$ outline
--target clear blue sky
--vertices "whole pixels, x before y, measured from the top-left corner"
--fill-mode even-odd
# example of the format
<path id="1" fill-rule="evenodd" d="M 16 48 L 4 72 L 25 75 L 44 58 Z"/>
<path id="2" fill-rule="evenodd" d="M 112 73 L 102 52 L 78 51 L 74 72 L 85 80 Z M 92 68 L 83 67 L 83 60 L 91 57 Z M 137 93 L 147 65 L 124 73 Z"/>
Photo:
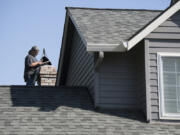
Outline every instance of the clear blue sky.
<path id="1" fill-rule="evenodd" d="M 48 56 L 52 62 L 57 68 L 58 62 L 59 57 L 63 31 L 65 15 L 65 7 L 68 6 L 75 7 L 73 6 L 80 7 L 109 8 L 144 9 L 159 9 L 163 10 L 169 6 L 170 0 L 0 0 L 0 85 L 20 85 L 25 84 L 23 79 L 24 63 L 24 59 L 28 51 L 33 45 L 37 45 L 41 49 L 38 59 L 42 56 L 42 49 L 45 48 Z"/>

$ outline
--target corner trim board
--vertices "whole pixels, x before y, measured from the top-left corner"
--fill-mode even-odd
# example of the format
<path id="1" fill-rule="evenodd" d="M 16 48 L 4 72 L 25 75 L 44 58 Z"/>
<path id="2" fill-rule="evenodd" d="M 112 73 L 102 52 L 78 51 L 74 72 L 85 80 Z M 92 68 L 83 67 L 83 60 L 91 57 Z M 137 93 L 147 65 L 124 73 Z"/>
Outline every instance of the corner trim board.
<path id="1" fill-rule="evenodd" d="M 146 84 L 145 82 L 146 86 L 146 120 L 149 122 L 151 122 L 151 99 L 150 95 L 151 97 L 150 92 L 150 81 L 149 83 L 150 78 L 149 65 L 150 65 L 149 60 L 149 40 L 145 39 L 144 49 L 145 51 L 145 55 L 144 53 L 145 57 L 145 80 Z"/>

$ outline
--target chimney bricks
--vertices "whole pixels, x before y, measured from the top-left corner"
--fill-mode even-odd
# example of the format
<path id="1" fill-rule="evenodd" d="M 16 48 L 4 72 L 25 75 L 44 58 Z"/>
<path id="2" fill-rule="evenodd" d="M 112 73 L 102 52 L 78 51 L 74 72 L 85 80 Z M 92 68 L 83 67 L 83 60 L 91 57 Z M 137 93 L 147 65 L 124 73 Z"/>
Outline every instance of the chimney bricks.
<path id="1" fill-rule="evenodd" d="M 40 72 L 40 76 L 39 85 L 42 86 L 55 86 L 56 80 L 57 70 L 56 72 L 56 67 L 49 65 L 43 65 L 45 66 L 41 66 Z"/>

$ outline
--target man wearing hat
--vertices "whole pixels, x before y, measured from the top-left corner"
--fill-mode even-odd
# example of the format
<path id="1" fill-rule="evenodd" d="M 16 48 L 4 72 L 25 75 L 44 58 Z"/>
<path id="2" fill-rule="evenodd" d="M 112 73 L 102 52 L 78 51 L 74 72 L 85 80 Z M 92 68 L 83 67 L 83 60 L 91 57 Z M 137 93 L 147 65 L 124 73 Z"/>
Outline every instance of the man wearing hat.
<path id="1" fill-rule="evenodd" d="M 25 58 L 25 64 L 24 75 L 24 79 L 26 83 L 26 86 L 35 86 L 35 84 L 39 76 L 40 69 L 40 65 L 43 65 L 43 62 L 37 60 L 36 58 L 37 54 L 38 56 L 39 50 L 37 46 L 33 46 L 29 51 L 29 53 Z"/>

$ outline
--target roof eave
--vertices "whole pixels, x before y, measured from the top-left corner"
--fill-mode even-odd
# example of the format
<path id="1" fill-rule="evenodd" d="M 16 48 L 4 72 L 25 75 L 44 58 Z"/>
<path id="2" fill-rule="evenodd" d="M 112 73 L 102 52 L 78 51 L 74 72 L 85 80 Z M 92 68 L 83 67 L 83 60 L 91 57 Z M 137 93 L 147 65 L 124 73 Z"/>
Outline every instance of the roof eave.
<path id="1" fill-rule="evenodd" d="M 95 43 L 97 44 L 89 43 L 87 45 L 87 51 L 90 52 L 101 52 L 99 51 L 106 52 L 126 52 L 127 50 L 127 42 L 122 41 L 118 44 L 104 44 L 106 43 L 99 44 Z"/>

